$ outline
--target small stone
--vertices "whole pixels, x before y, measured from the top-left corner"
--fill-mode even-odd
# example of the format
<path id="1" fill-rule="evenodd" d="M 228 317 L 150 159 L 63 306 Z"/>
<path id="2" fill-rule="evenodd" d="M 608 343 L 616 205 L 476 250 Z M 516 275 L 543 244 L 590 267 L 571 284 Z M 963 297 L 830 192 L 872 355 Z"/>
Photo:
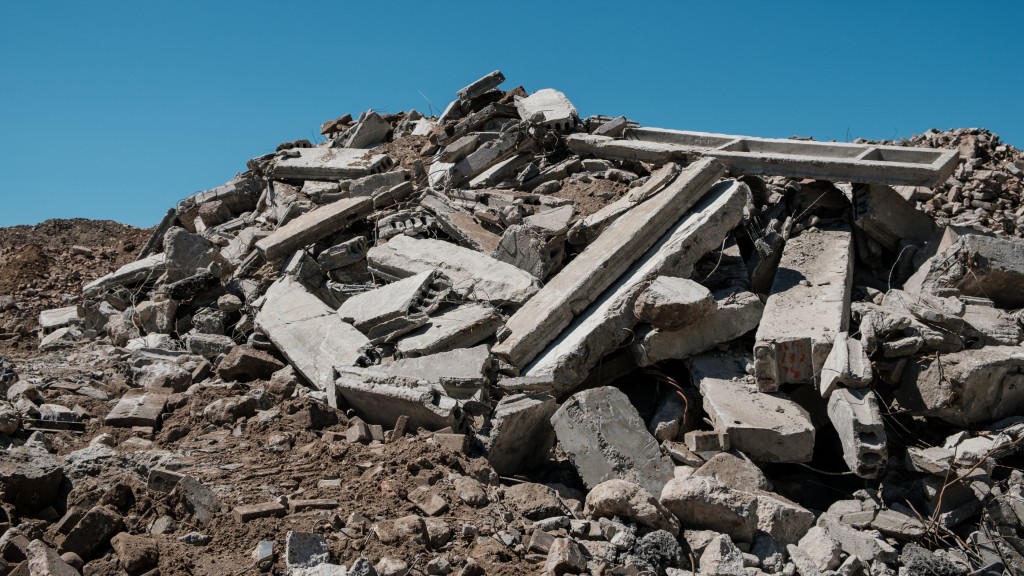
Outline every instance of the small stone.
<path id="1" fill-rule="evenodd" d="M 130 574 L 139 573 L 157 565 L 159 558 L 159 551 L 152 537 L 131 535 L 125 532 L 121 532 L 113 537 L 109 543 L 117 554 L 122 567 Z"/>
<path id="2" fill-rule="evenodd" d="M 710 542 L 701 555 L 699 563 L 700 567 L 700 574 L 708 576 L 746 576 L 742 553 L 727 535 L 720 535 Z"/>
<path id="3" fill-rule="evenodd" d="M 454 488 L 460 500 L 474 507 L 479 507 L 487 505 L 489 501 L 484 485 L 476 479 L 465 476 L 458 476 L 454 482 Z"/>
<path id="4" fill-rule="evenodd" d="M 567 538 L 557 538 L 551 544 L 544 567 L 546 573 L 556 576 L 567 574 L 579 574 L 587 570 L 587 562 L 577 543 Z"/>

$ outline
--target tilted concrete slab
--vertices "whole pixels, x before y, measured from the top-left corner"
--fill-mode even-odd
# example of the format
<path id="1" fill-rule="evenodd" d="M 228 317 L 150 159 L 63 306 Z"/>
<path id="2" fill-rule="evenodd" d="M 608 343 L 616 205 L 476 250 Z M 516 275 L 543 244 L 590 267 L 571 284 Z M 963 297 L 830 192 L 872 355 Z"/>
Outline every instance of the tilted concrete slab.
<path id="1" fill-rule="evenodd" d="M 414 357 L 466 347 L 474 345 L 494 335 L 502 324 L 501 318 L 493 307 L 487 304 L 474 302 L 464 304 L 431 317 L 424 326 L 398 340 L 396 344 L 396 355 L 400 357 Z"/>
<path id="2" fill-rule="evenodd" d="M 491 418 L 491 426 L 487 434 L 479 437 L 487 450 L 487 459 L 496 472 L 501 475 L 513 475 L 543 464 L 548 460 L 555 437 L 555 433 L 550 421 L 558 406 L 554 398 L 544 395 L 513 394 L 504 397 L 499 401 Z"/>
<path id="3" fill-rule="evenodd" d="M 916 209 L 914 203 L 907 201 L 890 187 L 882 185 L 854 185 L 853 190 L 853 207 L 856 226 L 888 250 L 895 252 L 899 250 L 901 241 L 907 240 L 921 247 L 935 235 L 937 228 L 931 217 Z"/>
<path id="4" fill-rule="evenodd" d="M 316 180 L 335 180 L 360 177 L 385 171 L 394 165 L 392 159 L 386 155 L 373 153 L 368 149 L 315 147 L 317 148 L 294 148 L 280 153 L 275 160 L 271 173 L 274 178 L 285 179 Z"/>
<path id="5" fill-rule="evenodd" d="M 405 386 L 371 382 L 364 382 L 356 378 L 340 377 L 328 388 L 328 397 L 331 405 L 337 407 L 339 398 L 354 409 L 366 422 L 391 427 L 403 416 L 407 417 L 409 426 L 414 430 L 421 427 L 430 430 L 437 430 L 449 427 L 457 427 L 461 420 L 461 411 L 457 401 L 448 397 L 433 387 L 426 385 Z"/>
<path id="6" fill-rule="evenodd" d="M 497 305 L 509 304 L 520 305 L 536 293 L 539 288 L 537 280 L 525 271 L 481 253 L 440 240 L 430 239 L 419 239 L 399 234 L 386 243 L 371 248 L 367 255 L 369 268 L 373 273 L 389 279 L 405 278 L 429 270 L 438 269 L 451 279 L 453 292 L 462 298 L 490 302 Z"/>
<path id="7" fill-rule="evenodd" d="M 461 100 L 468 101 L 481 95 L 499 86 L 506 78 L 500 70 L 495 70 L 461 89 L 457 93 L 457 97 Z"/>
<path id="8" fill-rule="evenodd" d="M 428 194 L 421 200 L 420 205 L 434 214 L 437 222 L 441 229 L 461 245 L 480 252 L 489 253 L 495 250 L 501 238 L 498 234 L 485 228 L 468 212 L 450 204 L 448 200 L 435 194 Z"/>
<path id="9" fill-rule="evenodd" d="M 90 282 L 83 286 L 83 295 L 87 297 L 95 296 L 105 289 L 117 286 L 128 286 L 150 281 L 154 281 L 164 273 L 166 266 L 166 261 L 164 253 L 158 253 L 132 262 L 107 275 Z"/>
<path id="10" fill-rule="evenodd" d="M 787 241 L 757 333 L 754 352 L 756 377 L 762 390 L 775 391 L 781 384 L 814 382 L 840 332 L 846 331 L 849 319 L 853 272 L 852 235 L 849 226 L 843 225 L 833 229 L 806 232 Z"/>
<path id="11" fill-rule="evenodd" d="M 808 462 L 812 459 L 815 437 L 815 428 L 806 410 L 783 394 L 759 392 L 745 371 L 747 360 L 737 356 L 703 355 L 693 358 L 689 363 L 692 380 L 700 389 L 704 407 L 718 432 L 728 434 L 731 447 L 741 451 L 755 460 L 765 462 Z"/>
<path id="12" fill-rule="evenodd" d="M 510 318 L 499 335 L 501 342 L 494 347 L 494 352 L 519 368 L 523 368 L 563 331 L 571 322 L 605 290 L 624 274 L 630 266 L 664 235 L 667 230 L 701 198 L 724 173 L 722 166 L 713 160 L 704 160 L 687 168 L 659 194 L 623 215 L 605 230 L 603 234 L 551 279 L 540 292 Z"/>
<path id="13" fill-rule="evenodd" d="M 469 348 L 465 348 L 418 357 L 398 359 L 389 363 L 367 367 L 343 366 L 335 366 L 339 375 L 350 379 L 368 383 L 376 383 L 409 387 L 429 385 L 449 396 L 458 399 L 467 399 L 473 397 L 489 380 L 488 372 L 492 369 L 492 358 L 485 344 Z"/>
<path id="14" fill-rule="evenodd" d="M 758 296 L 749 292 L 726 289 L 715 293 L 715 310 L 695 324 L 689 325 L 676 330 L 661 330 L 648 326 L 638 328 L 636 338 L 630 347 L 638 366 L 645 367 L 670 359 L 684 359 L 711 349 L 719 344 L 733 340 L 756 328 L 760 322 L 764 307 Z"/>
<path id="15" fill-rule="evenodd" d="M 932 186 L 946 180 L 956 167 L 959 156 L 957 151 L 936 149 L 763 138 L 651 128 L 631 127 L 625 130 L 623 139 L 585 134 L 573 134 L 564 138 L 570 150 L 582 156 L 593 155 L 601 158 L 650 162 L 658 164 L 670 161 L 684 162 L 699 157 L 712 157 L 726 165 L 733 174 L 773 175 L 834 181 Z"/>
<path id="16" fill-rule="evenodd" d="M 295 280 L 287 276 L 279 279 L 267 290 L 263 306 L 256 318 L 256 325 L 300 373 L 313 385 L 325 391 L 334 378 L 334 366 L 353 366 L 360 357 L 360 350 L 371 342 L 352 325 L 343 322 L 336 312 L 307 290 Z"/>
<path id="17" fill-rule="evenodd" d="M 571 390 L 582 382 L 602 358 L 619 347 L 621 343 L 633 336 L 633 330 L 638 320 L 633 312 L 637 298 L 658 275 L 689 277 L 696 262 L 710 251 L 720 246 L 724 237 L 740 223 L 751 201 L 749 187 L 733 180 L 719 184 L 685 216 L 681 218 L 620 278 L 574 320 L 523 372 L 523 376 L 537 378 L 546 377 L 555 384 L 556 395 Z"/>
<path id="18" fill-rule="evenodd" d="M 371 339 L 373 343 L 388 342 L 425 324 L 433 311 L 437 309 L 450 290 L 450 280 L 437 270 L 431 270 L 354 296 L 346 300 L 336 311 L 343 320 L 352 324 Z"/>
<path id="19" fill-rule="evenodd" d="M 373 199 L 363 197 L 346 198 L 324 206 L 295 218 L 255 244 L 267 260 L 275 260 L 289 255 L 296 250 L 332 234 L 342 231 L 352 223 L 369 215 L 373 209 Z"/>
<path id="20" fill-rule="evenodd" d="M 571 129 L 578 121 L 578 114 L 576 109 L 562 92 L 552 89 L 542 89 L 535 92 L 526 98 L 516 97 L 515 104 L 521 118 L 525 120 L 533 120 L 535 116 L 539 115 L 539 122 L 549 130 L 563 131 Z"/>

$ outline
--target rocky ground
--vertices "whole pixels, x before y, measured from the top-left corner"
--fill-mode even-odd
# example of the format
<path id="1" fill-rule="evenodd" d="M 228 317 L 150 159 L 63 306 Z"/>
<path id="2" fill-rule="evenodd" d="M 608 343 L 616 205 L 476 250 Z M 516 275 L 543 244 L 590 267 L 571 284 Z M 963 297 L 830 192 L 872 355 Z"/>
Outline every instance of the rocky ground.
<path id="1" fill-rule="evenodd" d="M 496 91 L 484 78 L 438 120 L 409 115 L 342 117 L 323 126 L 331 150 L 368 148 L 391 159 L 384 174 L 358 177 L 274 177 L 274 170 L 311 148 L 308 142 L 284 143 L 226 186 L 183 200 L 165 224 L 145 231 L 110 222 L 54 220 L 0 232 L 0 574 L 437 574 L 751 575 L 1015 574 L 1024 569 L 1024 457 L 1016 450 L 1024 439 L 1024 327 L 1010 288 L 998 280 L 983 285 L 990 299 L 931 272 L 965 240 L 913 242 L 909 224 L 894 241 L 849 184 L 792 177 L 733 174 L 714 189 L 751 199 L 696 248 L 679 250 L 672 258 L 691 261 L 686 282 L 662 272 L 627 306 L 631 323 L 579 356 L 607 347 L 591 367 L 556 368 L 556 381 L 532 376 L 514 351 L 491 354 L 516 339 L 516 312 L 611 229 L 595 219 L 657 179 L 678 177 L 659 163 L 578 157 L 536 117 L 525 118 L 511 105 L 524 90 Z M 1002 239 L 1024 236 L 1020 152 L 983 129 L 927 133 L 892 145 L 959 150 L 954 174 L 933 186 L 895 186 L 900 217 L 926 215 L 928 234 L 963 225 Z M 773 301 L 784 289 L 808 289 L 813 301 L 831 299 L 830 280 L 779 286 L 775 268 L 815 261 L 834 244 L 828 234 L 856 223 L 844 326 L 828 356 L 831 371 L 768 384 L 757 358 Z M 442 240 L 447 252 L 396 319 L 365 318 L 356 295 L 387 302 L 378 290 L 420 277 L 382 278 L 384 249 L 392 239 Z M 495 148 L 517 121 L 523 163 L 480 187 L 470 184 L 458 159 Z M 480 322 L 417 360 L 411 344 L 439 314 L 484 307 Z M 367 198 L 358 214 L 314 236 L 285 234 L 353 198 Z M 755 438 L 720 418 L 728 411 L 715 403 L 730 386 L 741 399 L 735 414 L 767 416 Z M 704 344 L 661 357 L 657 340 L 684 328 Z M 488 256 L 487 265 L 460 283 L 457 248 Z M 523 284 L 478 284 L 505 265 Z M 71 314 L 40 334 L 40 312 L 58 308 Z M 358 396 L 362 386 L 372 386 L 396 408 Z M 835 413 L 837 405 L 852 410 L 853 440 Z M 571 128 L 581 134 L 616 122 L 604 118 Z M 781 316 L 799 323 L 799 309 Z M 141 262 L 141 274 L 121 274 Z"/>

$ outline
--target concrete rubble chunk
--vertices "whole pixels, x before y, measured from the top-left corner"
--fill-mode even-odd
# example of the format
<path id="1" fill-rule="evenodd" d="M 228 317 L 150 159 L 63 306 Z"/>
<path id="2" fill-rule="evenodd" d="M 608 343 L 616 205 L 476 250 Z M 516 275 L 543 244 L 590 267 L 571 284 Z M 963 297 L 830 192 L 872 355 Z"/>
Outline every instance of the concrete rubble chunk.
<path id="1" fill-rule="evenodd" d="M 613 223 L 608 230 L 548 282 L 540 292 L 510 318 L 501 334 L 502 340 L 494 349 L 495 354 L 506 358 L 514 365 L 523 367 L 534 358 L 572 322 L 574 316 L 579 314 L 610 286 L 669 230 L 676 218 L 694 205 L 724 172 L 715 162 L 700 162 L 686 170 L 660 194 L 631 210 Z"/>
<path id="2" fill-rule="evenodd" d="M 688 277 L 699 258 L 721 244 L 721 239 L 741 221 L 750 200 L 748 187 L 735 181 L 726 181 L 714 187 L 707 197 L 695 206 L 691 212 L 684 216 L 621 277 L 592 304 L 583 311 L 562 334 L 543 351 L 523 372 L 523 376 L 551 376 L 557 393 L 571 390 L 582 382 L 594 367 L 607 355 L 633 336 L 637 320 L 633 312 L 636 298 L 657 275 Z"/>
<path id="3" fill-rule="evenodd" d="M 864 389 L 856 390 L 842 388 L 834 391 L 828 402 L 828 416 L 839 435 L 843 450 L 844 459 L 849 469 L 861 478 L 877 478 L 884 472 L 888 459 L 887 439 L 877 397 L 873 391 Z"/>
<path id="4" fill-rule="evenodd" d="M 725 534 L 741 542 L 752 542 L 758 527 L 758 500 L 756 496 L 733 489 L 715 479 L 701 476 L 672 479 L 666 485 L 660 495 L 660 502 L 679 519 L 683 528 L 690 529 L 706 529 Z"/>
<path id="5" fill-rule="evenodd" d="M 326 539 L 318 534 L 306 532 L 288 531 L 286 535 L 285 554 L 285 565 L 290 569 L 312 568 L 328 562 L 330 558 L 329 548 Z"/>
<path id="6" fill-rule="evenodd" d="M 709 290 L 693 280 L 663 276 L 658 276 L 638 298 L 634 311 L 638 319 L 660 329 L 671 330 L 694 323 L 711 314 L 716 308 L 715 300 Z"/>
<path id="7" fill-rule="evenodd" d="M 0 490 L 3 502 L 13 505 L 18 514 L 33 514 L 51 505 L 54 501 L 64 479 L 63 469 L 54 457 L 49 454 L 23 446 L 6 450 L 0 462 Z"/>
<path id="8" fill-rule="evenodd" d="M 555 439 L 555 433 L 550 421 L 558 406 L 554 398 L 544 395 L 513 394 L 504 397 L 498 403 L 491 418 L 490 430 L 482 439 L 486 449 L 488 461 L 498 474 L 509 476 L 531 469 L 547 461 Z"/>
<path id="9" fill-rule="evenodd" d="M 369 215 L 373 207 L 372 199 L 361 197 L 343 199 L 308 212 L 282 226 L 266 237 L 256 242 L 255 245 L 267 260 L 273 261 L 289 255 L 294 251 L 330 235 L 341 231 L 357 220 Z"/>
<path id="10" fill-rule="evenodd" d="M 431 270 L 354 296 L 343 303 L 337 311 L 343 320 L 352 324 L 369 338 L 373 343 L 388 342 L 425 324 L 450 291 L 451 281 L 439 270 Z"/>
<path id="11" fill-rule="evenodd" d="M 522 305 L 538 291 L 538 282 L 533 276 L 513 266 L 472 250 L 434 239 L 417 239 L 402 235 L 393 238 L 386 243 L 371 248 L 367 256 L 370 270 L 384 278 L 391 279 L 401 279 L 430 270 L 438 269 L 452 280 L 452 292 L 461 298 L 487 302 L 497 305 Z"/>
<path id="12" fill-rule="evenodd" d="M 529 273 L 539 280 L 547 279 L 561 265 L 564 255 L 564 239 L 559 237 L 551 238 L 529 226 L 515 224 L 508 227 L 499 239 L 491 254 L 498 260 L 510 264 Z"/>
<path id="13" fill-rule="evenodd" d="M 28 576 L 78 576 L 79 572 L 65 561 L 58 552 L 39 539 L 30 541 L 26 550 L 27 569 L 23 572 Z"/>
<path id="14" fill-rule="evenodd" d="M 382 154 L 372 154 L 371 150 L 351 148 L 334 148 L 319 147 L 315 148 L 295 148 L 280 153 L 273 164 L 272 177 L 283 179 L 314 180 L 337 180 L 349 178 L 356 178 L 384 171 L 393 165 L 391 158 Z"/>
<path id="15" fill-rule="evenodd" d="M 497 248 L 501 237 L 494 232 L 486 228 L 467 211 L 452 205 L 444 198 L 435 194 L 429 194 L 419 203 L 422 207 L 430 211 L 434 216 L 439 227 L 462 246 L 484 253 L 491 253 Z"/>
<path id="16" fill-rule="evenodd" d="M 121 286 L 131 286 L 155 280 L 161 276 L 166 268 L 166 254 L 158 253 L 122 266 L 118 270 L 84 285 L 82 289 L 83 296 L 90 297 L 97 295 L 110 288 Z"/>
<path id="17" fill-rule="evenodd" d="M 652 173 L 646 182 L 642 185 L 629 191 L 626 195 L 596 212 L 577 221 L 568 232 L 568 240 L 575 245 L 586 245 L 594 241 L 610 224 L 633 208 L 660 192 L 670 183 L 676 179 L 681 169 L 679 165 L 674 163 L 669 163 Z"/>
<path id="18" fill-rule="evenodd" d="M 937 229 L 933 220 L 923 212 L 916 209 L 913 203 L 906 200 L 888 186 L 873 184 L 853 185 L 853 208 L 855 225 L 877 242 L 892 252 L 898 252 L 902 241 L 907 241 L 922 246 L 933 237 Z"/>
<path id="19" fill-rule="evenodd" d="M 820 373 L 820 389 L 823 397 L 827 397 L 841 385 L 850 388 L 864 388 L 870 386 L 873 380 L 873 371 L 870 360 L 860 340 L 853 338 L 846 332 L 841 332 L 836 339 Z"/>
<path id="20" fill-rule="evenodd" d="M 755 371 L 760 389 L 773 392 L 782 384 L 812 382 L 822 368 L 837 337 L 846 330 L 849 322 L 852 281 L 852 238 L 848 225 L 829 230 L 807 231 L 787 242 L 758 328 L 754 350 Z"/>
<path id="21" fill-rule="evenodd" d="M 699 322 L 698 326 L 690 325 L 674 330 L 659 329 L 652 326 L 639 326 L 636 337 L 629 347 L 638 365 L 644 367 L 672 359 L 685 359 L 712 349 L 718 345 L 735 339 L 757 328 L 765 307 L 759 297 L 751 292 L 738 291 L 732 287 L 713 292 L 714 308 Z"/>
<path id="22" fill-rule="evenodd" d="M 731 447 L 746 454 L 756 461 L 769 462 L 809 462 L 813 455 L 815 428 L 807 411 L 784 394 L 760 392 L 746 375 L 747 360 L 741 357 L 704 355 L 692 359 L 689 364 L 692 380 L 700 389 L 705 410 L 719 432 L 728 434 Z"/>
<path id="23" fill-rule="evenodd" d="M 322 270 L 328 271 L 344 267 L 355 263 L 363 259 L 369 249 L 369 245 L 365 237 L 359 236 L 323 250 L 317 257 L 317 262 Z"/>
<path id="24" fill-rule="evenodd" d="M 699 561 L 700 574 L 710 576 L 747 576 L 742 552 L 732 541 L 728 535 L 723 534 L 716 537 L 705 547 Z"/>
<path id="25" fill-rule="evenodd" d="M 814 564 L 815 568 L 820 571 L 833 570 L 839 567 L 841 562 L 842 546 L 827 531 L 822 528 L 816 526 L 811 528 L 799 541 L 798 546 Z"/>
<path id="26" fill-rule="evenodd" d="M 551 237 L 562 236 L 566 234 L 569 230 L 569 225 L 576 209 L 571 205 L 565 205 L 542 211 L 524 218 L 523 223 L 527 226 L 544 234 Z"/>
<path id="27" fill-rule="evenodd" d="M 545 88 L 537 91 L 525 98 L 516 97 L 515 104 L 521 118 L 525 120 L 536 121 L 549 130 L 562 131 L 567 131 L 574 127 L 578 121 L 578 114 L 576 109 L 564 94 L 556 90 Z"/>
<path id="28" fill-rule="evenodd" d="M 475 345 L 493 336 L 502 324 L 500 317 L 494 308 L 487 304 L 471 302 L 463 304 L 430 317 L 425 325 L 405 335 L 396 342 L 396 357 L 416 357 Z"/>
<path id="29" fill-rule="evenodd" d="M 83 559 L 91 559 L 94 552 L 98 549 L 108 544 L 110 538 L 122 530 L 124 526 L 122 517 L 116 510 L 108 506 L 95 506 L 86 513 L 82 518 L 69 532 L 61 544 L 59 549 L 60 553 L 73 552 Z"/>
<path id="30" fill-rule="evenodd" d="M 721 452 L 711 458 L 694 472 L 693 475 L 712 477 L 734 488 L 749 492 L 754 492 L 770 489 L 771 485 L 764 473 L 753 463 L 730 452 Z"/>
<path id="31" fill-rule="evenodd" d="M 587 562 L 578 544 L 569 538 L 556 538 L 551 544 L 544 566 L 545 573 L 557 576 L 561 576 L 565 574 L 580 574 L 587 570 Z"/>
<path id="32" fill-rule="evenodd" d="M 1024 307 L 1024 293 L 1019 288 L 1024 282 L 1024 244 L 1019 240 L 996 238 L 975 234 L 966 234 L 961 236 L 947 248 L 935 256 L 929 264 L 924 265 L 906 284 L 920 286 L 922 290 L 936 294 L 948 295 L 952 291 L 962 295 L 989 298 L 998 308 L 1011 309 Z"/>
<path id="33" fill-rule="evenodd" d="M 172 227 L 164 236 L 164 253 L 166 257 L 166 270 L 167 280 L 172 282 L 190 277 L 201 271 L 209 269 L 216 276 L 220 277 L 231 273 L 230 264 L 222 257 L 218 248 L 211 242 L 202 236 L 191 233 L 181 227 Z"/>
<path id="34" fill-rule="evenodd" d="M 390 124 L 374 111 L 370 110 L 361 114 L 355 125 L 350 128 L 341 139 L 340 146 L 344 148 L 357 149 L 363 149 L 375 147 L 384 141 L 391 130 Z"/>
<path id="35" fill-rule="evenodd" d="M 152 388 L 136 388 L 126 392 L 110 411 L 104 419 L 104 423 L 108 426 L 119 427 L 129 427 L 142 426 L 154 428 L 158 428 L 169 396 L 173 393 L 171 389 Z"/>
<path id="36" fill-rule="evenodd" d="M 264 304 L 256 318 L 256 325 L 304 378 L 324 391 L 334 379 L 334 366 L 354 366 L 361 355 L 360 350 L 369 344 L 369 340 L 353 326 L 342 321 L 335 311 L 330 308 L 291 277 L 281 277 L 267 291 Z"/>
<path id="37" fill-rule="evenodd" d="M 987 346 L 931 358 L 922 356 L 907 365 L 896 395 L 901 407 L 913 413 L 934 418 L 958 426 L 972 426 L 1019 414 L 1024 408 L 1024 348 L 1017 346 Z"/>
<path id="38" fill-rule="evenodd" d="M 467 102 L 497 87 L 506 79 L 500 70 L 496 70 L 471 83 L 457 92 L 458 99 Z"/>
<path id="39" fill-rule="evenodd" d="M 551 419 L 558 441 L 585 484 L 591 489 L 606 480 L 617 478 L 638 484 L 653 494 L 660 494 L 662 488 L 673 476 L 673 464 L 660 453 L 656 440 L 649 433 L 635 408 L 621 391 L 611 386 L 587 390 L 575 394 L 562 404 Z"/>
<path id="40" fill-rule="evenodd" d="M 78 305 L 60 308 L 40 311 L 38 320 L 40 331 L 45 334 L 68 325 L 79 318 L 78 309 Z"/>
<path id="41" fill-rule="evenodd" d="M 597 485 L 587 494 L 584 513 L 596 518 L 601 517 L 617 517 L 630 521 L 635 521 L 648 527 L 667 531 L 674 536 L 678 536 L 680 528 L 678 520 L 658 500 L 655 496 L 637 484 L 622 479 L 611 479 Z"/>

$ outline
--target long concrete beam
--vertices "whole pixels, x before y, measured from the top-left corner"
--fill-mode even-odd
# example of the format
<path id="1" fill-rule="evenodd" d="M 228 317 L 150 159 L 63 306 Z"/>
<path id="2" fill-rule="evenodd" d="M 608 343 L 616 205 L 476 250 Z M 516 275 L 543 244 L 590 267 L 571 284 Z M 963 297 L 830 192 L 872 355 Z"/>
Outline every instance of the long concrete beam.
<path id="1" fill-rule="evenodd" d="M 270 261 L 285 257 L 298 249 L 344 229 L 353 222 L 370 214 L 373 209 L 373 199 L 365 197 L 347 198 L 320 207 L 304 214 L 285 224 L 266 237 L 256 242 L 255 247 Z"/>
<path id="2" fill-rule="evenodd" d="M 577 154 L 617 160 L 633 160 L 657 163 L 689 161 L 701 157 L 714 157 L 736 174 L 774 175 L 835 181 L 879 184 L 932 186 L 946 180 L 958 163 L 958 151 L 952 150 L 763 138 L 639 127 L 627 128 L 622 139 L 586 134 L 574 134 L 566 137 L 567 146 Z"/>
<path id="3" fill-rule="evenodd" d="M 690 166 L 662 191 L 624 214 L 614 222 L 592 243 L 510 318 L 499 334 L 502 341 L 493 348 L 494 353 L 507 359 L 515 366 L 523 368 L 563 331 L 567 326 L 603 292 L 625 273 L 627 269 L 664 235 L 667 230 L 701 198 L 724 173 L 724 167 L 712 159 L 704 159 Z"/>

